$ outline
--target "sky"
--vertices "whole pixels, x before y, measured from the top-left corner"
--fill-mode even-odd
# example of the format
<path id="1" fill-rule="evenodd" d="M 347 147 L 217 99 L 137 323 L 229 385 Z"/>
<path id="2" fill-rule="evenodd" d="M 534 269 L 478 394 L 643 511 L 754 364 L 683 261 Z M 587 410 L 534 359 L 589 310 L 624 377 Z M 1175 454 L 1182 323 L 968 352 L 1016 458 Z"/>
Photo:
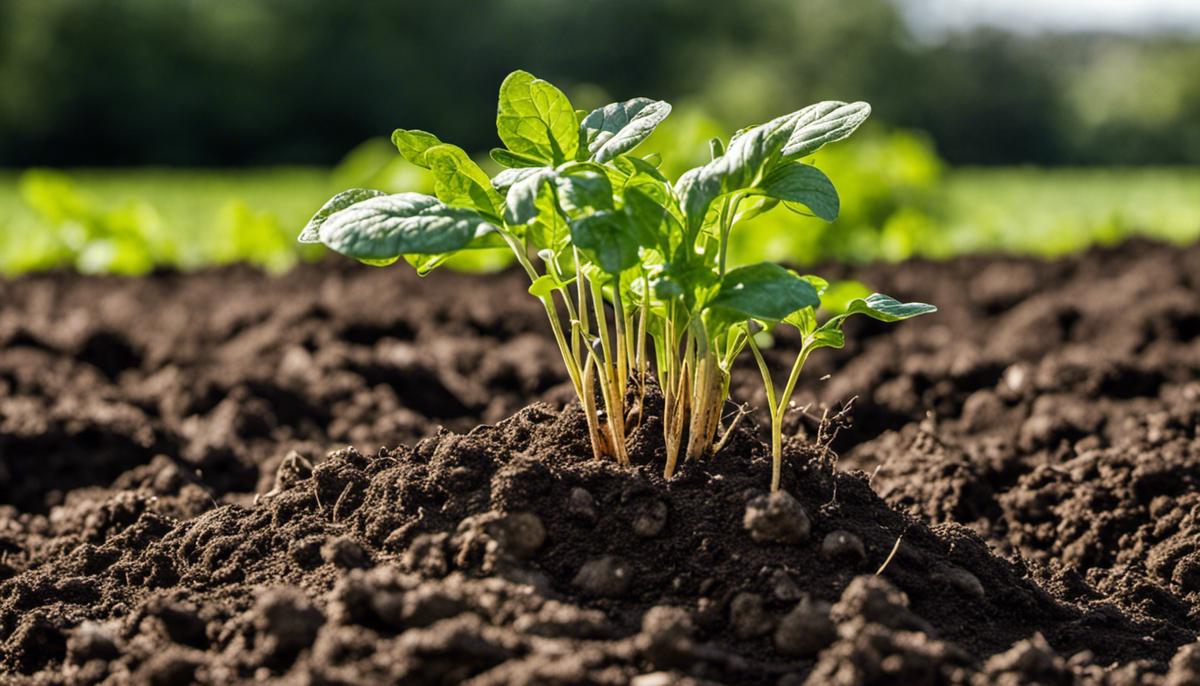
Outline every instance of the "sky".
<path id="1" fill-rule="evenodd" d="M 982 25 L 995 26 L 1023 33 L 1034 33 L 1044 31 L 1113 31 L 1127 33 L 1170 31 L 1200 33 L 1200 0 L 901 0 L 901 4 L 918 33 L 933 35 Z"/>

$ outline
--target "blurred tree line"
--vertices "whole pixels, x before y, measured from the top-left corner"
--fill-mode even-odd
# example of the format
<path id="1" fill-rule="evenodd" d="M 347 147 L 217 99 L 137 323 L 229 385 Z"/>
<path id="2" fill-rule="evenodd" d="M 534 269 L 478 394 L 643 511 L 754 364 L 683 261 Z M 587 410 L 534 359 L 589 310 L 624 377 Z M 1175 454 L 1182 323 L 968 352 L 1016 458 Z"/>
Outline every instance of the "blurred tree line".
<path id="1" fill-rule="evenodd" d="M 957 35 L 934 45 L 915 41 L 897 9 L 886 0 L 490 0 L 433 2 L 422 0 L 0 0 L 0 166 L 141 164 L 220 165 L 333 162 L 359 142 L 401 126 L 426 128 L 471 150 L 491 147 L 496 90 L 506 72 L 522 67 L 565 86 L 581 107 L 642 94 L 698 105 L 732 127 L 753 123 L 821 98 L 870 100 L 879 120 L 929 131 L 941 154 L 954 163 L 1003 164 L 1200 163 L 1200 43 L 1185 38 L 1078 35 L 1020 38 L 987 30 Z"/>

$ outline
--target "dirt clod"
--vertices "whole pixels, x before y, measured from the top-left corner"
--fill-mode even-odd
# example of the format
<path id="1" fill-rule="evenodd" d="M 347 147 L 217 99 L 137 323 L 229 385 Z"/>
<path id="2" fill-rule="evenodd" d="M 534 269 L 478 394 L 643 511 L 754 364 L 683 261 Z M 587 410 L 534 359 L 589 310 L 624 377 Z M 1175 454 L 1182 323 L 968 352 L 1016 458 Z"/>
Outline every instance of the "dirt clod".
<path id="1" fill-rule="evenodd" d="M 662 533 L 667 523 L 669 509 L 666 503 L 657 499 L 651 501 L 640 508 L 634 519 L 632 527 L 635 535 L 644 538 L 655 538 Z"/>
<path id="2" fill-rule="evenodd" d="M 572 583 L 586 594 L 597 597 L 608 598 L 619 598 L 625 595 L 630 586 L 632 571 L 629 565 L 623 560 L 614 556 L 604 556 L 584 563 L 574 578 Z"/>
<path id="3" fill-rule="evenodd" d="M 765 611 L 762 597 L 756 593 L 745 592 L 735 595 L 730 603 L 729 614 L 729 620 L 735 635 L 742 639 L 749 639 L 764 635 L 770 632 L 774 625 L 773 618 Z"/>
<path id="4" fill-rule="evenodd" d="M 642 620 L 641 631 L 638 640 L 639 649 L 651 663 L 661 668 L 686 667 L 694 658 L 694 640 L 695 628 L 688 612 L 682 608 L 667 606 L 655 606 L 646 612 Z"/>
<path id="5" fill-rule="evenodd" d="M 594 523 L 597 518 L 596 504 L 594 498 L 590 492 L 583 488 L 576 487 L 570 490 L 567 506 L 568 512 L 573 516 L 587 523 Z"/>
<path id="6" fill-rule="evenodd" d="M 774 633 L 773 640 L 775 647 L 781 654 L 794 657 L 811 657 L 837 639 L 837 627 L 830 618 L 830 604 L 812 600 L 806 597 L 796 604 L 794 608 L 782 617 Z"/>
<path id="7" fill-rule="evenodd" d="M 856 565 L 866 559 L 866 551 L 861 539 L 851 532 L 841 530 L 831 532 L 824 537 L 821 547 L 821 554 L 828 559 L 838 561 L 848 565 Z"/>
<path id="8" fill-rule="evenodd" d="M 933 634 L 933 628 L 924 620 L 909 610 L 909 599 L 905 593 L 883 578 L 875 575 L 863 575 L 854 578 L 843 592 L 840 599 L 831 609 L 831 617 L 840 622 L 861 621 L 878 624 L 894 630 L 903 631 L 920 631 Z"/>
<path id="9" fill-rule="evenodd" d="M 744 527 L 749 531 L 754 541 L 761 542 L 795 544 L 803 542 L 809 537 L 811 525 L 808 515 L 804 508 L 791 494 L 781 490 L 764 496 L 757 496 L 747 503 L 743 520 Z"/>
<path id="10" fill-rule="evenodd" d="M 370 566 L 370 555 L 358 542 L 348 537 L 338 537 L 327 541 L 321 549 L 322 558 L 326 561 L 344 569 L 351 569 L 366 568 Z"/>

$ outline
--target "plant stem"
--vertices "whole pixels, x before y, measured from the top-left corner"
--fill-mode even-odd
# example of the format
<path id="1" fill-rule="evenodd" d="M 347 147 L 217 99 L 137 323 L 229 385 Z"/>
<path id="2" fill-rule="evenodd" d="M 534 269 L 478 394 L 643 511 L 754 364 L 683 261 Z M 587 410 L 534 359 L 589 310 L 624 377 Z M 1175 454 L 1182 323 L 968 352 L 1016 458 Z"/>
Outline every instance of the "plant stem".
<path id="1" fill-rule="evenodd" d="M 629 344 L 628 324 L 623 302 L 620 292 L 620 274 L 614 275 L 612 300 L 614 309 L 615 369 L 613 381 L 622 405 L 623 403 L 628 380 L 628 365 L 631 348 Z"/>
<path id="2" fill-rule="evenodd" d="M 731 207 L 732 195 L 725 195 L 720 212 L 719 223 L 718 264 L 718 274 L 723 277 L 726 271 L 727 238 L 731 227 L 732 220 Z"/>
<path id="3" fill-rule="evenodd" d="M 721 209 L 719 226 L 720 230 L 718 261 L 719 275 L 723 277 L 726 272 L 726 267 L 729 236 L 731 232 L 738 207 L 744 195 L 734 193 L 726 196 Z"/>
<path id="4" fill-rule="evenodd" d="M 776 398 L 774 390 L 774 384 L 768 367 L 752 335 L 748 342 L 758 366 L 764 382 L 771 419 L 772 476 L 771 483 L 771 492 L 777 491 L 780 487 L 782 468 L 782 428 L 788 406 L 796 384 L 807 358 L 813 349 L 810 341 L 805 340 L 795 361 L 787 382 L 780 396 Z"/>
<path id="5" fill-rule="evenodd" d="M 618 372 L 614 364 L 613 348 L 610 342 L 607 322 L 602 314 L 605 310 L 602 289 L 598 282 L 592 280 L 590 287 L 603 356 L 603 360 L 599 362 L 601 391 L 607 414 L 607 422 L 613 449 L 618 462 L 623 465 L 629 465 L 629 460 L 625 445 L 624 424 L 624 399 L 623 384 L 618 379 Z M 617 351 L 621 355 L 621 344 L 618 318 Z"/>
<path id="6" fill-rule="evenodd" d="M 701 458 L 713 443 L 723 401 L 724 381 L 716 353 L 708 339 L 704 324 L 697 319 L 694 325 L 697 342 L 697 363 L 694 375 L 693 399 L 689 429 L 688 445 L 685 459 L 689 461 Z"/>
<path id="7" fill-rule="evenodd" d="M 601 431 L 597 415 L 594 392 L 594 370 L 596 366 L 595 357 L 590 351 L 586 358 L 583 377 L 586 393 L 580 396 L 581 403 L 587 419 L 588 432 L 594 458 L 602 460 L 607 451 L 605 438 Z"/>
<path id="8" fill-rule="evenodd" d="M 664 469 L 664 478 L 670 479 L 675 471 L 682 441 L 683 422 L 687 411 L 687 400 L 689 396 L 690 359 L 694 352 L 694 342 L 690 332 L 686 334 L 680 355 L 681 343 L 675 325 L 676 319 L 670 316 L 667 321 L 667 335 L 668 359 L 672 360 L 671 370 L 664 393 L 664 439 L 666 451 L 666 465 Z M 671 310 L 674 315 L 675 304 L 671 303 Z"/>

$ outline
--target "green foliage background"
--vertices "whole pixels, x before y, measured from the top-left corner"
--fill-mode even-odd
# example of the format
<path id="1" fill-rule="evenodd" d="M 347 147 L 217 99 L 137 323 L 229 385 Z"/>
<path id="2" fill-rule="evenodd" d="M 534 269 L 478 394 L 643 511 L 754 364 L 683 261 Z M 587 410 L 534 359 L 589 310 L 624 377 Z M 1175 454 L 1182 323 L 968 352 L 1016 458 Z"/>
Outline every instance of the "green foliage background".
<path id="1" fill-rule="evenodd" d="M 238 0 L 0 0 L 0 270 L 7 273 L 66 266 L 86 271 L 144 273 L 159 264 L 189 268 L 244 259 L 276 271 L 320 253 L 295 244 L 296 231 L 333 191 L 352 186 L 429 191 L 429 179 L 401 160 L 385 137 L 397 126 L 430 130 L 478 155 L 493 145 L 496 90 L 504 74 L 519 66 L 562 85 L 580 108 L 645 94 L 671 101 L 676 110 L 643 149 L 671 150 L 669 177 L 708 159 L 708 138 L 821 99 L 869 100 L 875 115 L 855 140 L 820 153 L 817 160 L 842 193 L 842 217 L 832 225 L 786 213 L 770 214 L 738 230 L 732 256 L 738 262 L 894 259 L 996 250 L 1053 255 L 1137 233 L 1185 242 L 1200 237 L 1200 40 L 1184 35 L 1045 34 L 1021 37 L 985 29 L 928 41 L 915 36 L 890 0 L 664 0 L 429 2 L 422 0 Z M 483 251 L 458 267 L 497 267 L 503 259 Z"/>
<path id="2" fill-rule="evenodd" d="M 777 259 L 802 265 L 830 258 L 844 261 L 901 260 L 915 256 L 944 258 L 963 253 L 994 251 L 1053 256 L 1139 234 L 1184 244 L 1200 238 L 1200 169 L 1172 167 L 1042 169 L 1030 167 L 950 167 L 935 155 L 925 134 L 868 126 L 860 138 L 820 152 L 816 160 L 837 185 L 842 198 L 842 216 L 832 224 L 779 211 L 748 222 L 735 231 L 730 260 L 737 264 Z M 335 168 L 305 167 L 219 171 L 169 169 L 0 172 L 0 274 L 69 266 L 87 272 L 145 273 L 159 263 L 186 268 L 245 260 L 272 270 L 284 270 L 299 260 L 320 257 L 323 248 L 297 244 L 295 236 L 314 211 L 337 190 L 358 185 L 393 191 L 433 191 L 428 173 L 404 162 L 388 140 L 374 139 L 359 146 Z M 645 152 L 679 146 L 703 161 L 713 121 L 698 111 L 676 111 L 644 145 Z M 451 266 L 472 270 L 490 270 L 509 264 L 504 252 L 477 251 L 455 258 Z"/>
<path id="3" fill-rule="evenodd" d="M 1195 164 L 1200 157 L 1200 43 L 1186 36 L 1044 35 L 1024 38 L 982 30 L 928 43 L 917 39 L 889 0 L 662 0 L 429 2 L 425 0 L 240 0 L 232 2 L 181 0 L 2 0 L 0 15 L 0 167 L 159 164 L 202 166 L 335 163 L 353 145 L 402 125 L 434 131 L 472 151 L 490 146 L 496 84 L 513 68 L 524 68 L 573 90 L 581 107 L 603 104 L 608 96 L 650 95 L 678 104 L 697 103 L 725 124 L 742 125 L 822 99 L 869 100 L 879 120 L 928 132 L 943 156 L 953 164 Z"/>

